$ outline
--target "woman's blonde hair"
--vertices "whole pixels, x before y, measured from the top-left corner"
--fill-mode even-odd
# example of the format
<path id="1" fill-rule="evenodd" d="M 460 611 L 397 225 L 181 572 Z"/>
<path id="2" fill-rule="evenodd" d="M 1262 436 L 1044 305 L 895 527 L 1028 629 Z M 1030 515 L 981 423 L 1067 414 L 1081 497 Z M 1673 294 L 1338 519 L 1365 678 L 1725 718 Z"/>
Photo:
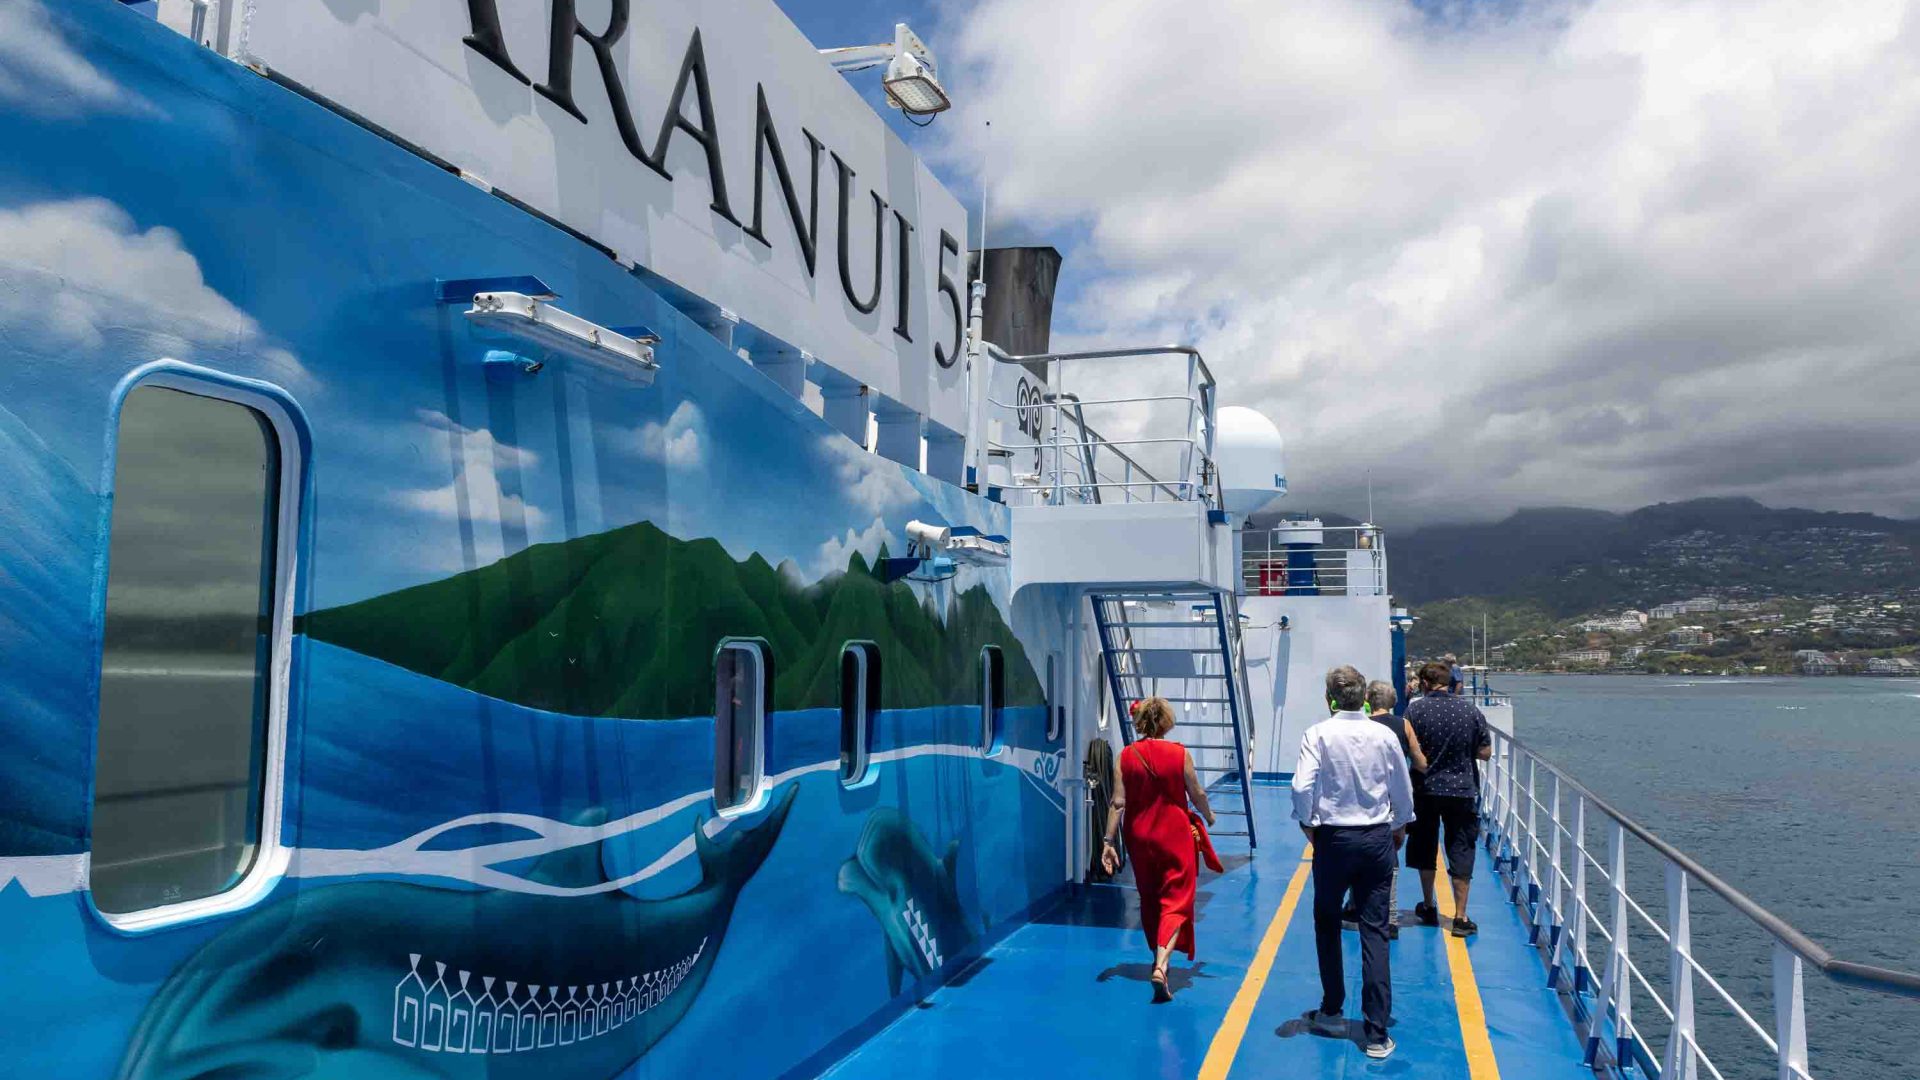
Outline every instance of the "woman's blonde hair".
<path id="1" fill-rule="evenodd" d="M 1159 738 L 1175 726 L 1175 718 L 1171 706 L 1164 698 L 1156 696 L 1139 701 L 1133 709 L 1133 722 L 1136 733 L 1141 737 Z"/>

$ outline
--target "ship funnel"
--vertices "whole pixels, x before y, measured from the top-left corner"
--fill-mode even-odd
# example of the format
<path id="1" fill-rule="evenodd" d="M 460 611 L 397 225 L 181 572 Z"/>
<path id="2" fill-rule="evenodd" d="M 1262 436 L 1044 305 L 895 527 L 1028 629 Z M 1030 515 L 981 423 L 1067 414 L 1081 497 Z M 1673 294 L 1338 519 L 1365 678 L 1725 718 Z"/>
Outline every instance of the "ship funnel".
<path id="1" fill-rule="evenodd" d="M 1049 352 L 1051 313 L 1062 257 L 1052 246 L 990 248 L 972 255 L 969 268 L 974 278 L 980 279 L 983 271 L 987 288 L 983 310 L 983 337 L 1012 355 L 1031 355 Z M 1035 370 L 1035 377 L 1045 378 L 1045 371 Z"/>

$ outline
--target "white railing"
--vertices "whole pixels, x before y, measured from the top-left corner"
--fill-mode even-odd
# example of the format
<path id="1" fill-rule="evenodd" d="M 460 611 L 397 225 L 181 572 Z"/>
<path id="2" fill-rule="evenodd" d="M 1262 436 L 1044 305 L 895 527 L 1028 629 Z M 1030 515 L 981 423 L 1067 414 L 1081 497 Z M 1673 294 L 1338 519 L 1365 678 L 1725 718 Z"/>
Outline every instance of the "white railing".
<path id="1" fill-rule="evenodd" d="M 1698 1039 L 1696 998 L 1702 988 L 1726 1007 L 1734 1026 L 1752 1036 L 1744 1048 L 1715 1048 L 1725 1058 L 1773 1057 L 1779 1080 L 1810 1080 L 1803 973 L 1808 965 L 1840 983 L 1885 994 L 1920 998 L 1920 975 L 1835 959 L 1827 950 L 1604 801 L 1513 737 L 1495 730 L 1493 756 L 1482 778 L 1481 812 L 1496 868 L 1531 929 L 1531 940 L 1546 955 L 1547 983 L 1563 995 L 1584 1030 L 1586 1063 L 1619 1077 L 1623 1069 L 1664 1080 L 1696 1080 L 1703 1072 L 1721 1080 L 1725 1075 Z M 1764 1024 L 1765 1008 L 1743 1003 L 1701 963 L 1693 948 L 1691 900 L 1695 886 L 1703 887 L 1759 927 L 1771 939 L 1772 1021 Z M 1627 884 L 1630 841 L 1658 861 L 1664 881 L 1664 923 L 1631 895 Z M 1635 936 L 1645 945 L 1656 939 L 1665 955 L 1667 994 L 1658 992 L 1632 951 Z M 1605 840 L 1599 855 L 1588 844 L 1592 826 Z M 1601 911 L 1590 899 L 1590 887 L 1601 890 Z"/>
<path id="2" fill-rule="evenodd" d="M 1198 351 L 1180 345 L 1017 356 L 1011 356 L 989 343 L 984 347 L 994 362 L 1042 368 L 1046 388 L 1038 401 L 1008 402 L 989 397 L 988 404 L 1016 413 L 1022 430 L 1034 432 L 1033 442 L 987 441 L 990 454 L 1005 457 L 1033 453 L 1036 470 L 1030 473 L 1013 472 L 1015 486 L 1037 489 L 1045 504 L 1157 501 L 1209 501 L 1209 482 L 1213 474 L 1212 455 L 1215 382 Z M 1162 370 L 1147 373 L 1147 379 L 1162 382 L 1180 378 L 1185 388 L 1180 392 L 1083 396 L 1068 389 L 1073 385 L 1111 390 L 1115 381 L 1114 362 L 1133 359 L 1162 362 Z M 1154 405 L 1180 404 L 1177 421 L 1151 417 Z M 1138 429 L 1121 438 L 1102 434 L 1102 430 Z M 1151 472 L 1141 458 L 1154 459 Z"/>
<path id="3" fill-rule="evenodd" d="M 1248 595 L 1386 595 L 1387 585 L 1384 532 L 1378 526 L 1324 526 L 1287 523 L 1267 530 L 1250 530 L 1243 533 L 1242 566 L 1244 586 Z"/>

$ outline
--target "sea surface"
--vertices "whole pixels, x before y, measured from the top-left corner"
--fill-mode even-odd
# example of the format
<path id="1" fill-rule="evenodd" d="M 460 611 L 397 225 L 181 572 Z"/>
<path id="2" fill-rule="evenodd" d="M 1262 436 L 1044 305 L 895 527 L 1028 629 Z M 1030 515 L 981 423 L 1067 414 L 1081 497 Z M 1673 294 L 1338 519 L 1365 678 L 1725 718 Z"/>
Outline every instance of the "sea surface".
<path id="1" fill-rule="evenodd" d="M 1513 693 L 1519 738 L 1601 796 L 1843 959 L 1920 972 L 1920 680 L 1872 678 L 1715 678 L 1511 674 L 1495 677 L 1494 687 Z M 1920 1002 L 1840 987 L 1808 967 L 1806 985 L 1811 1072 L 1818 1080 L 1920 1080 Z M 1770 938 L 1703 888 L 1691 891 L 1694 954 L 1770 1034 L 1773 1028 Z M 1698 979 L 1699 1043 L 1726 1077 L 1775 1077 L 1772 1053 Z M 1629 893 L 1665 924 L 1667 920 L 1663 868 L 1646 847 L 1630 839 Z M 1667 947 L 1649 932 L 1633 934 L 1633 959 L 1662 995 L 1669 995 Z M 1634 1020 L 1658 1055 L 1671 1025 L 1643 992 L 1634 1002 Z M 1589 811 L 1589 845 L 1604 866 L 1606 840 Z M 1590 943 L 1596 968 L 1604 962 L 1605 942 L 1595 934 Z M 1588 892 L 1597 906 L 1605 897 L 1597 885 Z M 1544 773 L 1537 797 L 1547 799 Z"/>

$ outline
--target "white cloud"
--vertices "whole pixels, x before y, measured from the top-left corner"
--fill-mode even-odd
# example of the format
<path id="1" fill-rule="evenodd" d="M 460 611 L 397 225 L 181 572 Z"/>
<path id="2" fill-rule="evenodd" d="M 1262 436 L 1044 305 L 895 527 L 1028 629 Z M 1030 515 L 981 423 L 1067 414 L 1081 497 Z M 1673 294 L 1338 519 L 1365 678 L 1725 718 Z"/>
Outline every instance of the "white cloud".
<path id="1" fill-rule="evenodd" d="M 1358 509 L 1366 469 L 1397 518 L 1462 516 L 1545 502 L 1619 506 L 1722 492 L 1920 515 L 1920 453 L 1909 402 L 1920 398 L 1920 196 L 1920 5 L 1911 0 L 1623 0 L 1446 6 L 1434 17 L 1405 4 L 1307 0 L 1290 3 L 1113 4 L 1095 0 L 985 0 L 950 18 L 942 55 L 959 104 L 940 152 L 955 169 L 986 161 L 996 236 L 1085 237 L 1069 251 L 1056 342 L 1194 340 L 1222 381 L 1224 399 L 1266 410 L 1288 435 L 1296 505 Z"/>
<path id="2" fill-rule="evenodd" d="M 703 461 L 704 419 L 699 409 L 690 401 L 683 401 L 669 417 L 665 424 L 650 421 L 636 433 L 637 446 L 643 458 L 664 464 L 671 468 L 686 470 L 699 467 Z"/>
<path id="3" fill-rule="evenodd" d="M 883 519 L 876 516 L 866 528 L 856 533 L 850 527 L 842 537 L 830 538 L 821 545 L 815 560 L 816 577 L 844 571 L 851 556 L 857 551 L 870 563 L 875 559 L 881 546 L 886 545 L 892 554 L 898 555 L 904 553 L 904 546 L 889 529 Z"/>
<path id="4" fill-rule="evenodd" d="M 502 471 L 523 472 L 537 466 L 539 459 L 532 451 L 496 440 L 490 430 L 469 428 L 455 423 L 440 412 L 422 409 L 416 415 L 431 427 L 458 435 L 459 446 L 456 478 L 439 487 L 399 491 L 393 497 L 397 506 L 442 517 L 458 519 L 461 495 L 464 489 L 468 517 L 475 523 L 499 524 L 504 520 L 523 522 L 530 530 L 546 522 L 546 514 L 537 506 L 526 503 L 521 496 L 504 491 L 499 480 Z"/>
<path id="5" fill-rule="evenodd" d="M 919 500 L 919 493 L 896 463 L 868 452 L 836 434 L 823 437 L 821 445 L 834 463 L 835 479 L 842 492 L 864 513 L 879 514 L 911 506 Z"/>
<path id="6" fill-rule="evenodd" d="M 62 115 L 110 109 L 150 110 L 73 50 L 54 28 L 52 19 L 36 0 L 9 0 L 0 6 L 0 102 L 29 112 Z"/>
<path id="7" fill-rule="evenodd" d="M 157 226 L 142 231 L 125 210 L 102 198 L 32 203 L 13 209 L 0 209 L 0 323 L 12 333 L 35 334 L 53 346 L 82 351 L 100 350 L 111 331 L 137 332 L 157 337 L 156 346 L 179 358 L 190 358 L 198 347 L 247 348 L 261 357 L 268 372 L 285 381 L 304 383 L 307 375 L 293 356 L 264 342 L 259 323 L 206 283 L 198 260 L 173 229 Z"/>

